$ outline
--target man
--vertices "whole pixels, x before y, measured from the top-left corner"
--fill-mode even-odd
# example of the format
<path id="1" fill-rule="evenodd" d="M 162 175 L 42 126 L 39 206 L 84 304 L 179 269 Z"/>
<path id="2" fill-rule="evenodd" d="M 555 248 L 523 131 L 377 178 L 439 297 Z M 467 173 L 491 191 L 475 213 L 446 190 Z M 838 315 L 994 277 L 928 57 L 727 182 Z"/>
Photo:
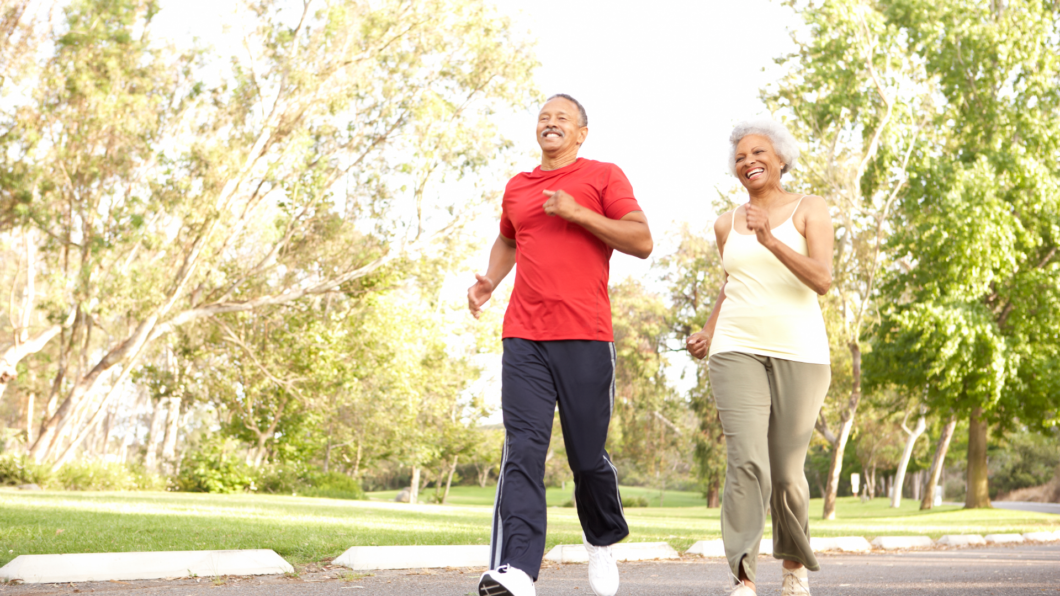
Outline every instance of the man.
<path id="1" fill-rule="evenodd" d="M 490 295 L 515 264 L 519 265 L 510 302 L 504 318 L 502 373 L 502 410 L 506 434 L 493 517 L 490 568 L 479 580 L 480 596 L 533 596 L 544 550 L 547 516 L 543 478 L 554 413 L 557 403 L 569 462 L 574 475 L 576 504 L 588 553 L 590 586 L 598 596 L 614 596 L 620 582 L 610 546 L 629 535 L 619 496 L 617 472 L 604 448 L 613 405 L 615 355 L 608 288 L 609 262 L 613 249 L 645 259 L 654 247 L 647 221 L 623 172 L 615 165 L 577 157 L 588 134 L 586 111 L 576 99 L 562 94 L 551 97 L 539 111 L 536 133 L 542 152 L 541 166 L 511 179 L 504 193 L 499 234 L 491 250 L 487 272 L 468 291 L 469 310 L 477 317 Z"/>

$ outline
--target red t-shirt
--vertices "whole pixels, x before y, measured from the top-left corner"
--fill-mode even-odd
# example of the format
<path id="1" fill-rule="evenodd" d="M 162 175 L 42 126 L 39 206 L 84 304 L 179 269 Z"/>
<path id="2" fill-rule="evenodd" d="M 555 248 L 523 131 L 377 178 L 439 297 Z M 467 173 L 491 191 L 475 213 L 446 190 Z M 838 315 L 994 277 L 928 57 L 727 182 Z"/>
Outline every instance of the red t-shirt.
<path id="1" fill-rule="evenodd" d="M 529 173 L 521 173 L 510 180 L 506 187 L 502 203 L 501 234 L 516 241 L 516 275 L 513 292 L 504 318 L 503 337 L 540 341 L 563 340 L 613 341 L 612 319 L 608 291 L 610 247 L 579 225 L 544 213 L 543 206 L 547 199 L 543 190 L 563 190 L 583 206 L 612 219 L 619 219 L 631 212 L 641 210 L 624 173 L 614 164 L 579 158 L 572 164 L 552 171 L 542 171 L 539 166 Z"/>

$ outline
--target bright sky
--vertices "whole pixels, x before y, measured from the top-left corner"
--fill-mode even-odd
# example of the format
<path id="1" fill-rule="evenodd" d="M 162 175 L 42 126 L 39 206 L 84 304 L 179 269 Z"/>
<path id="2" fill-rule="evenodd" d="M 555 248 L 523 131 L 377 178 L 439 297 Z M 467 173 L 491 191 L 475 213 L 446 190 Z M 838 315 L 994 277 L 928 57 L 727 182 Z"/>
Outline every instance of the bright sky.
<path id="1" fill-rule="evenodd" d="M 710 206 L 716 187 L 730 188 L 734 181 L 726 171 L 727 137 L 736 122 L 768 113 L 758 99 L 758 91 L 778 75 L 773 60 L 794 50 L 788 30 L 799 26 L 796 16 L 776 0 L 743 0 L 739 2 L 656 0 L 648 3 L 625 0 L 492 0 L 501 12 L 512 17 L 517 28 L 538 39 L 537 52 L 542 66 L 537 72 L 538 85 L 545 94 L 568 93 L 582 101 L 590 118 L 590 135 L 580 155 L 618 164 L 626 173 L 651 224 L 656 243 L 655 258 L 664 256 L 675 247 L 668 239 L 686 222 L 693 230 L 705 230 L 714 217 Z M 231 21 L 235 3 L 225 0 L 163 0 L 164 9 L 154 21 L 155 32 L 186 42 L 192 36 L 222 47 L 222 23 Z M 522 153 L 530 155 L 537 149 L 534 133 L 536 110 L 508 116 L 503 125 Z M 484 249 L 480 259 L 446 287 L 457 299 L 473 281 L 472 270 L 484 270 L 497 225 L 492 222 L 483 222 L 482 229 Z M 647 276 L 651 263 L 616 253 L 612 260 L 612 279 Z M 494 385 L 499 366 L 499 361 L 487 364 L 486 384 Z M 528 159 L 526 171 L 538 165 Z M 496 400 L 496 390 L 486 390 Z"/>

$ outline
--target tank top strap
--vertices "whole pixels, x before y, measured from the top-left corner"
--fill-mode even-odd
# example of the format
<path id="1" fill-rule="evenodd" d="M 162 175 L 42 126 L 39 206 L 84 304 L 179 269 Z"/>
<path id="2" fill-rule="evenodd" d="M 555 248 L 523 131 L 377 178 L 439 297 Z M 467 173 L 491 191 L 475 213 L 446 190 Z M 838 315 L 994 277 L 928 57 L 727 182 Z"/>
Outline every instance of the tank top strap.
<path id="1" fill-rule="evenodd" d="M 796 206 L 792 213 L 789 217 L 784 223 L 791 221 L 793 222 L 794 216 L 801 205 L 802 200 L 808 195 L 805 194 L 800 196 L 796 204 Z"/>
<path id="2" fill-rule="evenodd" d="M 732 212 L 731 222 L 730 229 L 730 235 L 734 230 L 735 220 L 737 212 L 739 208 L 739 206 L 737 206 Z"/>

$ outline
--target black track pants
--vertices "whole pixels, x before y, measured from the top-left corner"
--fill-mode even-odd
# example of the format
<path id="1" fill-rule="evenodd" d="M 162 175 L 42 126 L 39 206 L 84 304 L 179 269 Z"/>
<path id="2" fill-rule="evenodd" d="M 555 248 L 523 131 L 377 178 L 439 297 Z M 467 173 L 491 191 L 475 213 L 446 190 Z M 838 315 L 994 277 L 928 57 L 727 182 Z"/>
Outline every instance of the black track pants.
<path id="1" fill-rule="evenodd" d="M 550 440 L 555 408 L 558 404 L 566 451 L 575 482 L 575 499 L 582 528 L 589 543 L 598 546 L 611 545 L 629 534 L 619 495 L 617 471 L 604 448 L 613 407 L 615 352 L 611 342 L 579 340 L 549 341 L 540 342 L 506 337 L 502 362 L 502 411 L 506 434 L 496 498 L 491 539 L 490 567 L 494 569 L 507 564 L 522 570 L 536 580 L 544 553 L 547 518 L 544 478 L 545 461 Z"/>

